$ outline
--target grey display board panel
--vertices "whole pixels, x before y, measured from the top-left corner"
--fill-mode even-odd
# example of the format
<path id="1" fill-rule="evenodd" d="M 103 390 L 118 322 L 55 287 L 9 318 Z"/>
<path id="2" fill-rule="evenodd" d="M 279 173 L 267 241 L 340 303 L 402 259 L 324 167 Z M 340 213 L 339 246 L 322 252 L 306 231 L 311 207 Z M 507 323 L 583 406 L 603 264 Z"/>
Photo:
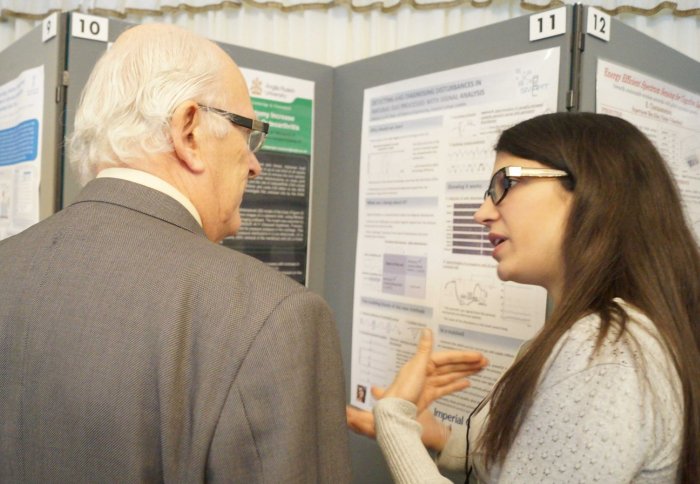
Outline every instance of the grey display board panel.
<path id="1" fill-rule="evenodd" d="M 220 43 L 221 47 L 234 59 L 239 66 L 280 75 L 313 81 L 315 85 L 313 109 L 314 123 L 308 239 L 307 255 L 308 259 L 307 286 L 319 293 L 324 293 L 324 266 L 325 262 L 328 188 L 330 153 L 333 69 L 332 67 L 277 55 L 251 49 Z M 66 114 L 66 125 L 68 134 L 72 131 L 74 114 L 80 98 L 80 94 L 95 63 L 107 47 L 107 43 L 79 38 L 68 37 L 68 69 L 70 81 L 67 91 Z M 64 184 L 62 206 L 69 204 L 78 193 L 81 187 L 67 162 L 64 167 Z M 109 42 L 113 42 L 124 31 L 134 25 L 126 22 L 109 19 Z"/>
<path id="2" fill-rule="evenodd" d="M 631 68 L 693 92 L 700 94 L 700 63 L 617 20 L 611 19 L 610 42 L 604 41 L 590 35 L 585 36 L 581 58 L 581 74 L 580 111 L 595 111 L 596 103 L 596 73 L 598 60 L 602 59 Z"/>
<path id="3" fill-rule="evenodd" d="M 329 223 L 328 228 L 325 296 L 334 310 L 339 325 L 347 380 L 350 381 L 355 256 L 358 222 L 357 216 L 363 97 L 363 92 L 367 88 L 458 67 L 553 47 L 560 47 L 560 70 L 558 110 L 563 112 L 567 107 L 567 93 L 570 81 L 572 28 L 573 24 L 573 7 L 567 9 L 567 34 L 529 43 L 529 17 L 522 17 L 337 67 L 335 71 L 333 105 L 332 155 L 330 180 Z M 391 479 L 376 443 L 353 434 L 351 440 L 354 482 L 391 483 Z M 452 476 L 455 482 L 463 482 L 463 477 Z"/>
<path id="4" fill-rule="evenodd" d="M 41 176 L 39 200 L 39 214 L 41 219 L 48 217 L 60 207 L 61 192 L 61 172 L 60 168 L 62 147 L 63 129 L 64 96 L 62 82 L 62 77 L 65 58 L 65 33 L 66 21 L 65 16 L 59 16 L 55 36 L 45 42 L 41 41 L 43 25 L 37 26 L 0 53 L 0 85 L 16 78 L 22 71 L 44 65 L 44 94 L 41 163 Z"/>
<path id="5" fill-rule="evenodd" d="M 116 38 L 129 24 L 109 19 L 109 35 L 108 42 L 80 38 L 71 36 L 71 20 L 74 14 L 64 14 L 66 18 L 66 61 L 65 65 L 67 85 L 66 90 L 65 123 L 65 136 L 71 135 L 73 129 L 75 112 L 79 102 L 82 90 L 88 79 L 92 69 L 99 58 L 106 50 L 109 42 L 113 42 Z M 81 188 L 77 177 L 71 168 L 69 154 L 64 152 L 62 191 L 62 196 L 60 208 L 67 206 L 75 199 Z"/>

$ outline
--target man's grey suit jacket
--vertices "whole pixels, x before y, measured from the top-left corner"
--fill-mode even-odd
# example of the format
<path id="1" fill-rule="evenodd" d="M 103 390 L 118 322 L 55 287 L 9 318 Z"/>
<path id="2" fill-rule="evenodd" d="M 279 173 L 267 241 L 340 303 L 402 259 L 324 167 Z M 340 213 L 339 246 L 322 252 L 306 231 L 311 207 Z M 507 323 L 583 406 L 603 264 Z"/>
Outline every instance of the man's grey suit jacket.
<path id="1" fill-rule="evenodd" d="M 103 178 L 89 182 L 73 205 L 0 244 L 0 482 L 200 482 L 341 483 L 349 481 L 349 458 L 344 410 L 345 398 L 342 365 L 336 329 L 328 307 L 320 297 L 254 259 L 208 241 L 199 225 L 181 204 L 160 192 L 127 181 Z"/>

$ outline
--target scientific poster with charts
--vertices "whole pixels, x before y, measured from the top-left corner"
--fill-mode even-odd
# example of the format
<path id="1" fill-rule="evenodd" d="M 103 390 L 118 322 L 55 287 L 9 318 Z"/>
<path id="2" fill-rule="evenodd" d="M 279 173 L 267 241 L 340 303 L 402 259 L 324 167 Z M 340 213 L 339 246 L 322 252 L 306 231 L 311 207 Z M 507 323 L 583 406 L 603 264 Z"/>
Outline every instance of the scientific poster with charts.
<path id="1" fill-rule="evenodd" d="M 18 233 L 39 221 L 39 191 L 41 168 L 41 139 L 43 116 L 44 80 L 44 70 L 43 65 L 24 71 L 16 78 L 0 86 L 0 240 Z"/>
<path id="2" fill-rule="evenodd" d="M 700 95 L 683 89 L 627 67 L 600 59 L 597 64 L 596 87 L 596 112 L 620 117 L 634 124 L 650 138 L 670 166 L 679 187 L 689 222 L 700 243 Z"/>
<path id="3" fill-rule="evenodd" d="M 367 89 L 364 96 L 360 173 L 358 234 L 354 298 L 351 386 L 351 404 L 368 410 L 373 404 L 370 386 L 387 387 L 402 364 L 413 355 L 420 330 L 425 327 L 433 329 L 437 349 L 475 349 L 486 353 L 491 366 L 471 379 L 471 388 L 440 400 L 431 411 L 449 425 L 464 425 L 469 412 L 487 393 L 512 360 L 523 341 L 532 337 L 544 323 L 547 295 L 542 288 L 499 281 L 487 231 L 475 222 L 473 216 L 483 200 L 495 156 L 493 147 L 501 130 L 535 115 L 556 111 L 559 73 L 559 48 L 553 48 L 458 68 Z"/>

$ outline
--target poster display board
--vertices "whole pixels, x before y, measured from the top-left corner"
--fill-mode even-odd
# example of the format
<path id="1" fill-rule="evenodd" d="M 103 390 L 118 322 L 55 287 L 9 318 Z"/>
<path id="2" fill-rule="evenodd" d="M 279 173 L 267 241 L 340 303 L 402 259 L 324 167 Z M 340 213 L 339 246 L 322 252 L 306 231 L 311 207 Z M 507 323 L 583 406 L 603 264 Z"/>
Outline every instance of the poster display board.
<path id="1" fill-rule="evenodd" d="M 237 249 L 259 259 L 303 284 L 306 283 L 311 170 L 312 166 L 314 82 L 252 69 L 242 68 L 243 75 L 247 80 L 254 110 L 259 120 L 270 123 L 270 130 L 262 149 L 256 154 L 264 175 L 249 181 L 241 208 L 242 225 L 237 235 L 224 240 L 224 245 Z"/>
<path id="2" fill-rule="evenodd" d="M 44 67 L 42 65 L 22 71 L 16 78 L 0 86 L 0 239 L 11 236 L 39 221 L 41 161 L 44 90 Z"/>
<path id="3" fill-rule="evenodd" d="M 433 415 L 451 425 L 461 425 L 472 408 L 478 404 L 512 360 L 523 341 L 530 338 L 543 325 L 546 309 L 546 292 L 542 288 L 499 281 L 487 230 L 474 221 L 474 215 L 482 202 L 492 170 L 495 140 L 502 130 L 528 117 L 556 111 L 561 50 L 556 47 L 466 66 L 370 88 L 364 91 L 352 345 L 351 404 L 370 409 L 373 403 L 369 386 L 387 386 L 401 365 L 412 356 L 421 328 L 432 328 L 438 349 L 475 349 L 485 352 L 491 363 L 485 371 L 471 378 L 472 386 L 465 391 L 445 397 L 433 406 Z"/>
<path id="4" fill-rule="evenodd" d="M 490 367 L 471 378 L 471 389 L 442 399 L 431 411 L 445 423 L 459 426 L 510 363 L 521 343 L 537 331 L 545 318 L 545 290 L 498 281 L 486 231 L 472 220 L 484 196 L 494 158 L 493 146 L 499 131 L 519 121 L 548 111 L 602 111 L 626 118 L 646 132 L 670 164 L 679 185 L 691 225 L 700 235 L 700 84 L 700 65 L 594 9 L 577 5 L 537 13 L 340 66 L 332 67 L 236 46 L 220 44 L 242 66 L 257 117 L 271 124 L 270 134 L 258 156 L 264 175 L 249 182 L 242 204 L 242 231 L 222 243 L 259 259 L 323 295 L 335 313 L 346 370 L 350 404 L 368 409 L 373 405 L 370 386 L 387 386 L 400 366 L 413 354 L 420 328 L 432 328 L 438 349 L 477 349 L 488 355 Z M 25 37 L 1 55 L 5 74 L 0 83 L 0 239 L 22 230 L 39 219 L 72 202 L 80 189 L 63 150 L 64 134 L 70 133 L 79 95 L 98 57 L 129 23 L 76 13 L 66 13 L 48 18 L 40 32 Z M 352 434 L 353 482 L 392 482 L 376 443 Z M 589 14 L 584 36 L 582 10 Z"/>
<path id="5" fill-rule="evenodd" d="M 669 165 L 679 187 L 689 223 L 695 232 L 696 238 L 700 243 L 700 95 L 694 93 L 654 77 L 622 65 L 599 59 L 597 64 L 596 87 L 596 111 L 624 118 L 639 128 L 650 138 Z"/>

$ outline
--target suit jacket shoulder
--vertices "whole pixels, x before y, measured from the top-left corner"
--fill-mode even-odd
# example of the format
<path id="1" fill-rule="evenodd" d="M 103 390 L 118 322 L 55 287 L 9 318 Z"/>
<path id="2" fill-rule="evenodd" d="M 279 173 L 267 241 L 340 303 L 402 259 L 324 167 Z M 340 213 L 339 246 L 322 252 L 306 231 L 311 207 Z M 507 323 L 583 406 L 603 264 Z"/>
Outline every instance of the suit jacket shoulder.
<path id="1" fill-rule="evenodd" d="M 177 201 L 157 191 L 122 180 L 100 178 L 87 185 L 76 202 L 55 215 L 0 244 L 0 281 L 7 289 L 0 292 L 0 374 L 7 376 L 0 397 L 0 412 L 9 431 L 0 432 L 0 454 L 11 457 L 0 462 L 0 480 L 60 480 L 77 483 L 88 479 L 129 481 L 156 480 L 195 482 L 213 478 L 229 481 L 237 469 L 222 467 L 218 456 L 238 452 L 225 443 L 231 441 L 250 449 L 287 429 L 282 425 L 270 430 L 235 403 L 240 398 L 250 410 L 256 388 L 284 392 L 299 373 L 323 383 L 312 388 L 301 406 L 290 406 L 290 412 L 324 413 L 312 403 L 318 392 L 332 394 L 331 413 L 300 422 L 310 426 L 331 427 L 330 436 L 346 441 L 341 412 L 344 399 L 339 349 L 330 312 L 322 300 L 297 283 L 249 257 L 208 241 L 194 218 Z M 260 483 L 280 477 L 270 452 L 262 450 L 244 471 Z M 342 445 L 334 452 L 337 464 L 329 463 L 323 454 L 307 454 L 297 465 L 308 469 L 327 468 L 342 476 L 348 460 Z M 274 346 L 276 340 L 298 341 L 299 365 L 285 365 L 281 352 L 292 348 Z M 333 383 L 318 376 L 319 363 L 327 364 Z M 289 404 L 270 398 L 260 401 L 259 406 Z M 280 442 L 295 442 L 285 436 Z"/>

